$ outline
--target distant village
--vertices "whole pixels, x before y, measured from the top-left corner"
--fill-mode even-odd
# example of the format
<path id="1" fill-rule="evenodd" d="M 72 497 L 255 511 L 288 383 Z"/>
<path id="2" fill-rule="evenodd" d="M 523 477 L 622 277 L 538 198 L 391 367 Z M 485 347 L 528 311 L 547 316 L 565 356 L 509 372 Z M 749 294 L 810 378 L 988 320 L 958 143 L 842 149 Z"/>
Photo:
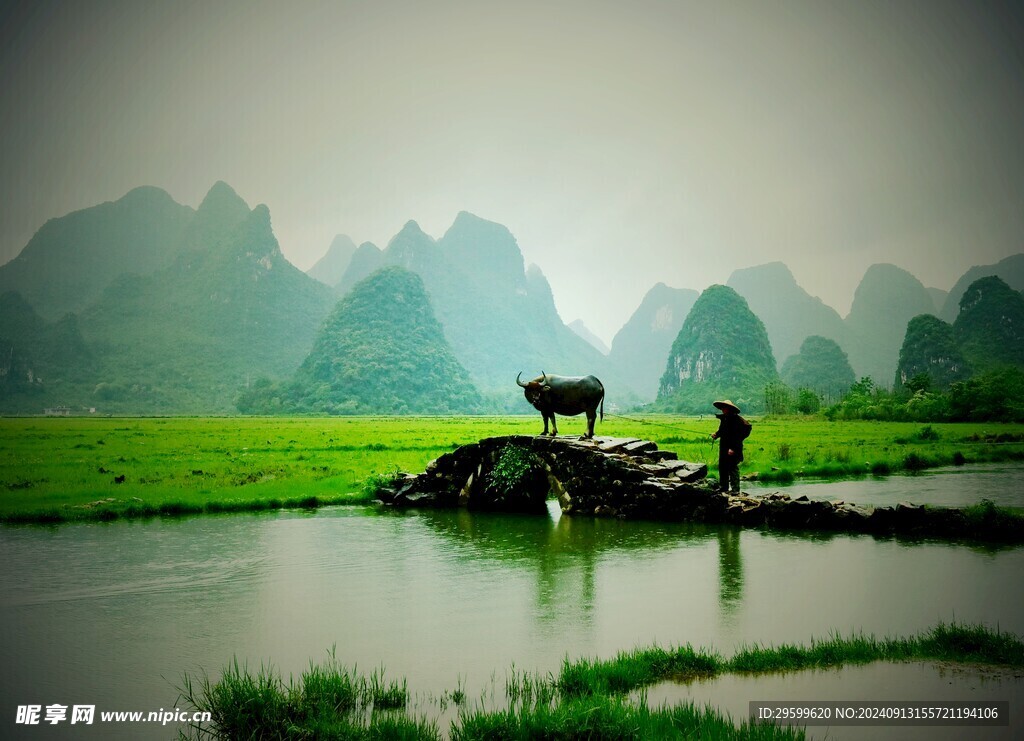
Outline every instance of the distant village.
<path id="1" fill-rule="evenodd" d="M 81 407 L 77 409 L 73 409 L 69 406 L 61 406 L 51 407 L 43 409 L 43 416 L 52 417 L 66 417 L 75 416 L 94 415 L 97 411 L 95 407 Z"/>

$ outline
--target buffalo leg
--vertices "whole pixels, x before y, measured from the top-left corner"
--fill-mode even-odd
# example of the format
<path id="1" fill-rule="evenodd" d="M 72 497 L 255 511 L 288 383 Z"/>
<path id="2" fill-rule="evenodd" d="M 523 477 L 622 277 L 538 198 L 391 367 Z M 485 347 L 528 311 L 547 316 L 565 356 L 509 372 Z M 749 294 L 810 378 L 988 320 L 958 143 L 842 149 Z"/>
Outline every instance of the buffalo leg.
<path id="1" fill-rule="evenodd" d="M 588 411 L 586 417 L 587 415 L 587 433 L 585 436 L 586 439 L 592 439 L 594 435 L 594 430 L 596 419 L 596 412 L 592 412 Z"/>
<path id="2" fill-rule="evenodd" d="M 551 420 L 551 424 L 552 428 L 551 435 L 553 437 L 557 436 L 557 427 L 556 418 L 554 412 L 550 416 Z"/>

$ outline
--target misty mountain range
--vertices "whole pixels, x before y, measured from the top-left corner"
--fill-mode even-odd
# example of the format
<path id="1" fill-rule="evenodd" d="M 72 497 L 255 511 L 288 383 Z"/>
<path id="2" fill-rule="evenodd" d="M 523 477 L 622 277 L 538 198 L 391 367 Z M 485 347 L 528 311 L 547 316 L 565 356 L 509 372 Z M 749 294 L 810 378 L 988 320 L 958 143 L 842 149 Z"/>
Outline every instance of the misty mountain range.
<path id="1" fill-rule="evenodd" d="M 353 383 L 370 384 L 374 368 L 403 362 L 393 353 L 405 343 L 418 374 L 466 386 L 465 393 L 437 392 L 444 411 L 525 411 L 513 383 L 518 371 L 598 375 L 609 389 L 609 403 L 624 408 L 655 398 L 676 340 L 700 294 L 694 290 L 654 285 L 607 349 L 578 321 L 567 327 L 558 314 L 551 289 L 539 266 L 526 264 L 514 236 L 503 226 L 462 211 L 442 238 L 434 239 L 410 221 L 383 249 L 339 235 L 322 258 L 305 274 L 282 255 L 265 205 L 250 208 L 226 183 L 218 182 L 196 210 L 179 204 L 157 187 L 136 188 L 120 199 L 53 219 L 41 227 L 17 257 L 0 268 L 0 410 L 33 413 L 56 404 L 116 413 L 235 413 L 239 399 L 254 389 L 314 378 L 300 368 L 325 365 L 314 357 L 314 345 L 360 357 L 334 358 Z M 914 276 L 892 265 L 874 265 L 866 272 L 847 318 L 802 289 L 782 262 L 736 270 L 727 282 L 764 327 L 776 372 L 810 335 L 831 339 L 846 352 L 857 376 L 871 375 L 879 385 L 892 386 L 908 321 L 921 313 L 947 317 L 974 279 L 998 274 L 1015 292 L 1024 288 L 1024 255 L 1016 255 L 995 265 L 972 268 L 949 292 L 925 288 Z M 369 321 L 375 301 L 381 315 L 404 311 L 394 297 L 421 295 L 399 272 L 367 288 L 365 282 L 384 268 L 400 268 L 418 276 L 429 311 L 444 332 L 390 325 L 388 353 L 354 328 Z M 304 387 L 305 398 L 324 402 L 297 403 L 293 408 L 331 413 L 374 410 L 372 398 L 342 394 Z M 431 411 L 429 396 L 420 395 L 408 411 Z M 323 335 L 331 327 L 359 340 L 340 342 Z M 344 307 L 344 299 L 361 286 L 360 300 Z M 437 359 L 438 368 L 414 364 L 420 357 Z"/>

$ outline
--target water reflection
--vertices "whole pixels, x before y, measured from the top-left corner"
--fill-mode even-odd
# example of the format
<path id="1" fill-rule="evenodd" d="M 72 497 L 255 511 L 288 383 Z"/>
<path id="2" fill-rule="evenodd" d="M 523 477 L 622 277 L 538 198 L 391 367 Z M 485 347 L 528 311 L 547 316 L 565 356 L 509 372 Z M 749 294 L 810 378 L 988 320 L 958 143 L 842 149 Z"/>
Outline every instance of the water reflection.
<path id="1" fill-rule="evenodd" d="M 723 621 L 732 622 L 742 604 L 744 580 L 741 550 L 741 529 L 733 526 L 712 526 L 678 523 L 624 522 L 614 519 L 559 517 L 544 517 L 427 510 L 393 515 L 416 517 L 461 552 L 460 558 L 487 559 L 514 565 L 519 573 L 524 570 L 532 575 L 537 629 L 545 634 L 570 620 L 575 629 L 588 630 L 591 626 L 597 594 L 596 578 L 601 562 L 625 556 L 633 563 L 638 559 L 653 559 L 681 548 L 704 549 L 716 544 L 718 555 L 718 611 Z M 685 573 L 680 580 L 666 583 L 664 590 L 687 590 Z"/>
<path id="2" fill-rule="evenodd" d="M 736 612 L 741 604 L 743 593 L 743 566 L 740 545 L 740 528 L 724 526 L 717 531 L 717 536 L 719 552 L 719 601 L 720 613 L 723 620 L 735 622 Z"/>

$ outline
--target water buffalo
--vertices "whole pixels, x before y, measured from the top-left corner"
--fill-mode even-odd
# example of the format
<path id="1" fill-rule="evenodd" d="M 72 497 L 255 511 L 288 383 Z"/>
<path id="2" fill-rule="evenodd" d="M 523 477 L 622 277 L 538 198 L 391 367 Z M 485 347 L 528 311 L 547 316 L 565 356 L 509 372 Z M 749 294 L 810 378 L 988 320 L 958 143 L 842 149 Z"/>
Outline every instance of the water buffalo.
<path id="1" fill-rule="evenodd" d="M 542 415 L 544 422 L 544 429 L 542 435 L 548 434 L 548 423 L 549 417 L 551 422 L 551 436 L 557 435 L 555 413 L 571 417 L 586 412 L 588 424 L 585 438 L 592 438 L 594 434 L 594 427 L 599 405 L 602 422 L 603 414 L 604 386 L 595 376 L 573 377 L 550 375 L 542 372 L 541 376 L 525 383 L 520 380 L 521 371 L 516 380 L 517 384 L 523 388 L 525 397 Z"/>

